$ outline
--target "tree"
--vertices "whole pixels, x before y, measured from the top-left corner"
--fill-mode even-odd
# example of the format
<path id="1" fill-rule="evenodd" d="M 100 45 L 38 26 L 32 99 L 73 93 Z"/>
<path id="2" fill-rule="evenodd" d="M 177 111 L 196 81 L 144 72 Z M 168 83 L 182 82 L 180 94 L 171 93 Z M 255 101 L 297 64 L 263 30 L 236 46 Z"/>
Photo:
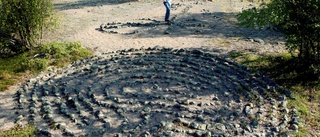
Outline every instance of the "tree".
<path id="1" fill-rule="evenodd" d="M 52 19 L 53 11 L 53 6 L 50 0 L 0 0 L 0 39 L 1 37 L 0 44 L 0 53 L 8 51 L 17 52 L 30 49 L 36 46 L 36 41 L 41 37 L 42 29 L 48 27 L 56 22 Z"/>
<path id="2" fill-rule="evenodd" d="M 268 26 L 272 26 L 282 30 L 285 32 L 287 40 L 286 45 L 290 52 L 298 51 L 298 57 L 308 64 L 320 63 L 320 0 L 274 0 L 269 3 L 261 6 L 262 7 L 245 10 L 239 14 L 238 13 L 239 25 L 247 27 L 256 27 L 260 28 Z"/>

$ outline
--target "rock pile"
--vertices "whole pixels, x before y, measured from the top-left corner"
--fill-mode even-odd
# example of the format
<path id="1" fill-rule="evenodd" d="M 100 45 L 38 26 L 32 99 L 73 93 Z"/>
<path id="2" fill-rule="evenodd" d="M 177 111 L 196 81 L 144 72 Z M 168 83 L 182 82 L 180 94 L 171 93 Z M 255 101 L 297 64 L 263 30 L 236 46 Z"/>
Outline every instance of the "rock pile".
<path id="1" fill-rule="evenodd" d="M 288 109 L 286 92 L 267 78 L 252 72 L 245 67 L 219 57 L 213 53 L 197 49 L 175 49 L 154 47 L 145 49 L 131 49 L 107 53 L 84 60 L 78 61 L 62 69 L 51 69 L 48 73 L 43 73 L 25 83 L 16 93 L 17 106 L 16 111 L 17 116 L 16 123 L 21 124 L 34 123 L 43 135 L 50 136 L 142 136 L 196 136 L 200 137 L 223 136 L 272 136 L 285 135 L 297 129 L 299 119 L 296 115 L 296 111 Z M 276 94 L 280 98 L 274 98 Z"/>

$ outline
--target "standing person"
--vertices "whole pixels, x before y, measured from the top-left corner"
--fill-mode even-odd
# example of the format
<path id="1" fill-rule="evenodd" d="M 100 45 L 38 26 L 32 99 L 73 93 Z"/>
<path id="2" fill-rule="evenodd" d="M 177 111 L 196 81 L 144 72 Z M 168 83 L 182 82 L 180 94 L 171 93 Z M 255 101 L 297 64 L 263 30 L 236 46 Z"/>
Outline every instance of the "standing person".
<path id="1" fill-rule="evenodd" d="M 166 8 L 165 21 L 168 22 L 169 22 L 170 13 L 171 3 L 172 0 L 163 0 L 163 2 Z"/>

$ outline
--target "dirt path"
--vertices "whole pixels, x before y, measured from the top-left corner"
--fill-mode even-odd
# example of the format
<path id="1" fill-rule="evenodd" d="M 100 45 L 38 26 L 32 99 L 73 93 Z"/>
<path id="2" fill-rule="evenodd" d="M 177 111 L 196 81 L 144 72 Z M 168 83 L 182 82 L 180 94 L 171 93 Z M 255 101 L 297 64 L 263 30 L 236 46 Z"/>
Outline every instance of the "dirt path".
<path id="1" fill-rule="evenodd" d="M 250 3 L 233 0 L 222 2 L 215 1 L 211 2 L 199 1 L 174 1 L 170 24 L 164 24 L 163 19 L 165 8 L 160 0 L 155 1 L 126 2 L 119 0 L 105 2 L 101 0 L 92 1 L 82 0 L 52 0 L 61 18 L 61 26 L 54 32 L 45 34 L 45 41 L 77 41 L 82 43 L 86 47 L 94 49 L 96 56 L 108 52 L 133 48 L 136 49 L 159 46 L 169 48 L 179 49 L 183 48 L 200 49 L 206 51 L 214 52 L 214 54 L 223 55 L 230 51 L 234 50 L 254 53 L 258 54 L 267 53 L 279 53 L 284 51 L 283 39 L 282 35 L 270 30 L 259 30 L 240 28 L 235 25 L 236 21 L 235 16 L 241 9 L 249 7 Z M 102 124 L 111 123 L 101 120 L 96 112 L 102 112 L 106 115 L 111 114 L 103 118 L 115 115 L 114 120 L 121 122 L 125 121 L 121 114 L 113 110 L 116 108 L 104 108 L 91 101 L 93 110 L 91 115 L 75 116 L 83 121 L 77 122 L 81 124 L 87 124 L 84 119 L 97 121 L 98 125 L 91 125 L 77 126 L 55 111 L 60 111 L 57 102 L 55 106 L 51 106 L 54 111 L 53 114 L 58 117 L 60 121 L 66 120 L 64 123 L 57 123 L 61 131 L 55 131 L 49 128 L 38 114 L 35 121 L 38 127 L 55 135 L 68 134 L 72 134 L 80 135 L 82 130 L 96 127 Z M 27 111 L 30 111 L 32 102 L 28 102 L 31 98 L 31 92 L 26 95 L 28 99 L 25 106 L 26 110 L 22 109 L 17 111 L 17 105 L 13 99 L 13 94 L 17 91 L 18 87 L 14 87 L 0 96 L 1 109 L 0 116 L 0 130 L 11 128 L 16 120 L 26 123 L 29 115 Z M 169 100 L 182 95 L 188 101 L 199 103 L 188 96 L 179 93 L 171 94 L 163 93 L 163 95 L 168 95 L 168 99 L 160 99 L 153 104 L 149 104 L 152 108 L 153 117 L 162 113 L 166 115 L 171 115 L 177 108 L 171 107 L 177 102 Z M 181 84 L 180 78 L 184 76 L 175 72 L 169 72 L 163 75 L 172 75 L 173 84 L 168 86 L 168 90 L 174 90 L 182 92 L 187 92 L 191 91 L 190 85 L 186 84 Z M 172 124 L 187 124 L 182 121 L 175 123 L 176 118 L 183 118 L 178 114 L 174 117 L 168 116 L 168 121 L 159 119 L 158 122 L 165 122 L 162 128 L 166 129 L 162 132 L 158 134 L 170 135 L 173 129 Z M 196 121 L 190 117 L 185 119 L 193 121 L 193 127 L 189 124 L 190 133 L 184 130 L 171 134 L 184 136 L 197 134 L 196 130 L 203 130 L 203 127 L 194 126 L 195 124 L 205 124 L 207 127 L 209 123 Z M 134 86 L 130 88 L 124 88 L 125 84 L 110 87 L 117 90 L 128 89 L 128 92 L 135 90 L 140 90 L 147 91 L 152 89 L 156 84 L 149 79 L 146 84 L 140 87 Z M 123 64 L 114 63 L 113 67 L 117 66 L 126 72 L 122 76 L 117 77 L 118 80 L 140 72 L 146 67 L 142 63 L 134 73 Z M 26 89 L 29 91 L 36 90 L 40 91 L 39 87 L 46 85 L 44 79 L 51 79 L 51 77 L 44 73 L 39 75 L 36 79 L 39 85 L 34 87 L 30 84 Z M 78 73 L 79 68 L 88 69 L 81 64 L 73 66 L 71 72 L 64 72 L 54 77 L 64 77 L 68 75 L 73 78 L 78 76 L 73 75 L 74 70 Z M 190 115 L 195 117 L 197 113 L 190 109 L 204 110 L 202 107 L 198 108 L 192 104 L 182 102 L 178 102 L 179 108 L 183 105 L 190 105 L 188 111 L 180 110 Z M 233 105 L 239 107 L 237 111 L 241 111 L 249 105 L 248 111 L 252 109 L 255 113 L 259 110 L 252 106 L 248 100 L 241 103 L 237 102 Z M 206 67 L 221 66 L 217 71 L 226 71 L 231 73 L 230 69 L 227 69 L 228 65 L 220 65 L 228 62 L 223 60 L 222 62 L 209 65 Z M 72 78 L 67 81 L 72 83 L 94 81 L 99 81 L 99 79 L 86 79 L 92 75 L 87 73 L 79 82 Z M 129 96 L 113 93 L 113 96 L 117 96 L 121 101 L 113 100 L 116 104 L 121 105 L 121 103 L 126 102 Z M 211 84 L 199 86 L 204 87 L 220 88 L 226 90 L 235 85 L 226 83 L 221 83 L 226 87 L 217 87 Z M 40 99 L 34 108 L 39 108 L 39 113 L 43 113 L 43 108 L 46 104 L 46 100 Z M 278 134 L 278 131 L 264 130 L 259 127 L 254 130 L 264 134 Z M 236 127 L 237 130 L 245 130 L 243 136 L 250 135 L 254 135 L 248 127 Z M 218 124 L 219 129 L 209 129 L 220 133 L 227 131 L 225 124 Z M 131 104 L 127 106 L 130 109 L 144 109 L 143 103 L 136 102 L 139 107 Z M 143 122 L 143 118 L 135 115 L 135 112 L 128 111 L 128 114 L 124 117 L 133 117 Z M 112 133 L 116 133 L 120 132 L 120 123 L 113 123 L 113 128 Z M 192 79 L 198 72 L 196 71 L 191 73 L 192 66 L 189 71 L 179 73 L 191 74 L 185 77 Z M 265 100 L 266 106 L 261 105 L 262 111 L 266 111 L 267 108 L 275 105 Z M 160 88 L 164 88 L 165 78 L 159 76 L 158 80 Z M 140 124 L 129 119 L 129 129 L 133 129 L 135 125 Z M 271 118 L 263 114 L 263 117 L 269 118 L 273 124 L 278 124 L 282 122 Z M 140 54 L 136 54 L 137 58 L 132 60 L 138 62 L 145 59 Z M 164 112 L 162 107 L 158 108 L 161 103 L 173 111 Z M 55 102 L 55 97 L 50 92 L 48 101 L 51 103 Z M 222 109 L 224 105 L 212 105 L 209 109 Z M 177 62 L 183 64 L 184 55 L 179 55 Z M 156 62 L 163 60 L 163 56 L 156 56 L 153 61 Z M 218 100 L 222 103 L 229 103 L 236 100 Z M 146 94 L 140 96 L 147 101 L 150 97 Z M 58 79 L 54 79 L 53 83 L 64 84 Z M 169 51 L 167 54 L 175 56 L 176 51 Z M 184 85 L 179 89 L 175 89 L 175 84 Z M 236 118 L 233 123 L 238 126 L 240 121 Z M 39 91 L 39 97 L 48 96 Z M 94 85 L 102 89 L 107 85 Z M 65 95 L 61 97 L 63 101 L 68 101 Z M 159 62 L 172 64 L 170 60 Z M 216 76 L 221 80 L 226 78 L 220 75 Z M 85 134 L 97 134 L 86 130 Z M 128 62 L 120 57 L 119 62 Z M 96 132 L 103 132 L 105 129 L 97 129 Z M 151 117 L 151 125 L 156 126 L 153 120 Z M 126 51 L 131 54 L 140 51 Z M 106 67 L 105 64 L 99 64 L 98 67 Z M 120 72 L 110 72 L 115 76 Z M 279 114 L 278 109 L 271 113 Z M 221 112 L 210 112 L 213 114 L 221 114 Z M 105 59 L 110 59 L 110 55 L 102 58 Z M 246 114 L 241 115 L 242 118 L 246 119 Z M 72 97 L 77 98 L 76 94 L 72 93 Z M 203 82 L 202 78 L 194 80 Z M 156 89 L 160 92 L 166 92 L 161 89 Z M 202 103 L 210 103 L 208 97 L 206 102 Z M 234 73 L 235 77 L 242 77 Z M 203 115 L 207 121 L 209 117 Z M 106 101 L 101 98 L 96 98 L 102 101 Z M 184 51 L 180 53 L 188 53 L 188 51 Z M 224 99 L 219 93 L 217 95 Z M 209 132 L 205 132 L 202 134 L 209 134 Z M 117 53 L 116 56 L 123 56 Z M 107 78 L 114 78 L 112 75 Z M 83 109 L 90 109 L 90 106 Z M 166 123 L 172 126 L 167 127 Z M 203 94 L 208 94 L 206 90 Z M 214 118 L 219 120 L 219 116 Z M 152 130 L 150 126 L 148 132 Z M 191 61 L 200 61 L 197 59 Z M 96 60 L 90 60 L 92 63 Z M 230 94 L 227 92 L 221 94 Z M 276 125 L 271 128 L 277 128 Z M 133 84 L 136 80 L 131 81 Z M 35 81 L 29 83 L 34 84 Z M 159 112 L 155 110 L 159 108 Z M 161 65 L 158 67 L 165 67 Z M 71 89 L 74 87 L 67 87 Z M 142 135 L 142 133 L 135 133 Z"/>

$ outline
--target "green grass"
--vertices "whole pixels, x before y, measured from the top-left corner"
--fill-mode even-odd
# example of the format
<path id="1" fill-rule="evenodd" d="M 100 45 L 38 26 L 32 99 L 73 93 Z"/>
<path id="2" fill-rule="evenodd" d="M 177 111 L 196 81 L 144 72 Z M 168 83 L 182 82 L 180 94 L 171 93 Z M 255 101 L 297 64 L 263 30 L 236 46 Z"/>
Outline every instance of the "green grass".
<path id="1" fill-rule="evenodd" d="M 34 125 L 28 125 L 24 127 L 23 128 L 18 126 L 15 127 L 9 130 L 2 132 L 4 131 L 0 131 L 0 136 L 3 137 L 36 137 L 38 133 L 38 132 Z"/>
<path id="2" fill-rule="evenodd" d="M 246 54 L 238 52 L 231 52 L 229 55 L 237 62 L 245 65 L 254 70 L 261 72 L 276 81 L 279 85 L 288 89 L 292 91 L 293 99 L 290 99 L 288 105 L 291 108 L 296 108 L 298 111 L 301 119 L 301 123 L 299 126 L 299 131 L 295 133 L 295 136 L 316 136 L 315 133 L 320 133 L 320 107 L 319 109 L 320 101 L 320 87 L 319 72 L 320 66 L 308 66 L 304 65 L 304 62 L 300 60 L 288 53 L 284 53 L 279 55 L 262 55 Z"/>
<path id="3" fill-rule="evenodd" d="M 0 58 L 0 91 L 6 90 L 11 86 L 22 80 L 26 77 L 34 75 L 46 69 L 50 66 L 62 67 L 74 61 L 92 56 L 92 51 L 85 48 L 79 43 L 75 42 L 61 43 L 54 42 L 56 43 L 51 43 L 44 45 L 37 49 L 30 51 L 24 53 L 13 57 L 7 58 Z"/>

